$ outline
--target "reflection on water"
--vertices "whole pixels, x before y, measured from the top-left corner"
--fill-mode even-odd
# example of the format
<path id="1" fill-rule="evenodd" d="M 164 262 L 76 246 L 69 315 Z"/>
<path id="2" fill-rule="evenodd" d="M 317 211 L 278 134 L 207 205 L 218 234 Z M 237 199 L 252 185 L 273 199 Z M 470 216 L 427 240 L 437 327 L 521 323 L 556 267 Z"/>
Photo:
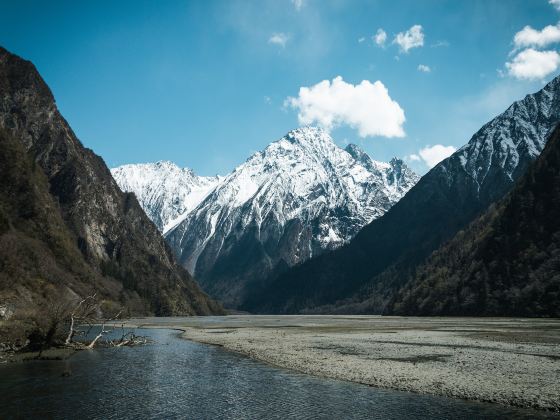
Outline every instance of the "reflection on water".
<path id="1" fill-rule="evenodd" d="M 385 390 L 339 381 L 317 378 L 268 366 L 218 348 L 194 343 L 178 338 L 177 332 L 166 330 L 138 330 L 139 334 L 149 335 L 156 340 L 156 344 L 131 348 L 113 348 L 91 351 L 82 351 L 66 361 L 41 361 L 0 367 L 0 418 L 165 418 L 232 418 L 236 419 L 259 418 L 332 418 L 336 419 L 357 418 L 401 419 L 410 418 L 437 419 L 534 418 L 545 414 L 493 405 Z"/>

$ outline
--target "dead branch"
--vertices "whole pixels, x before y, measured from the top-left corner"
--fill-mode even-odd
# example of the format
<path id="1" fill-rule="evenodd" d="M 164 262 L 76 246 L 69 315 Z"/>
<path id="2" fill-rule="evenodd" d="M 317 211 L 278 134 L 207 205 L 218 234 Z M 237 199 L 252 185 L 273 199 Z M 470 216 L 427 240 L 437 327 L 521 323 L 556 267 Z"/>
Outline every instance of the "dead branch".
<path id="1" fill-rule="evenodd" d="M 87 347 L 89 349 L 93 349 L 98 340 L 105 334 L 109 333 L 111 331 L 106 331 L 105 328 L 105 323 L 103 323 L 101 329 L 101 330 L 97 336 L 93 339 Z"/>
<path id="2" fill-rule="evenodd" d="M 74 328 L 76 321 L 83 323 L 91 314 L 94 309 L 92 305 L 86 304 L 89 302 L 96 303 L 95 298 L 97 294 L 93 294 L 81 300 L 70 314 L 70 323 L 69 332 L 67 337 L 65 341 L 65 345 L 69 345 L 72 341 L 73 337 L 79 332 Z M 84 306 L 86 310 L 82 310 L 82 306 Z"/>
<path id="3" fill-rule="evenodd" d="M 99 333 L 91 342 L 87 347 L 89 349 L 93 349 L 98 340 L 104 335 L 109 333 L 113 331 L 111 330 L 106 330 L 105 327 L 107 322 L 115 321 L 115 320 L 119 318 L 122 312 L 121 310 L 115 317 L 107 319 L 104 319 L 102 323 L 101 330 Z"/>

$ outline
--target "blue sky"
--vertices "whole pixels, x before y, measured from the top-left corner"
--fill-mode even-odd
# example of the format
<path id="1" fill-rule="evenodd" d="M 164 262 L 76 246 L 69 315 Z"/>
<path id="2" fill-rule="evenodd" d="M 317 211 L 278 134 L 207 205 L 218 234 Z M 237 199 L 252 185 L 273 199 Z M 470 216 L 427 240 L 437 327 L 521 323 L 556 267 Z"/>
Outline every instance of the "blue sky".
<path id="1" fill-rule="evenodd" d="M 255 152 L 299 125 L 298 115 L 305 106 L 309 116 L 335 117 L 330 127 L 338 144 L 358 143 L 377 160 L 388 160 L 393 156 L 406 157 L 417 172 L 426 172 L 430 158 L 420 158 L 420 151 L 430 146 L 461 147 L 481 125 L 517 99 L 538 89 L 559 72 L 555 33 L 545 39 L 514 42 L 514 36 L 529 24 L 537 33 L 547 25 L 557 25 L 560 14 L 548 0 L 508 1 L 474 0 L 372 1 L 348 0 L 170 1 L 0 1 L 0 45 L 34 62 L 56 96 L 59 108 L 84 144 L 102 156 L 110 166 L 167 159 L 192 168 L 202 176 L 228 172 Z M 387 137 L 391 131 L 376 119 L 395 101 L 407 120 L 394 123 L 405 133 L 399 137 Z M 300 87 L 311 87 L 327 79 L 335 109 L 324 108 L 321 95 L 312 96 L 307 102 L 299 97 Z M 336 76 L 340 76 L 349 95 L 340 103 L 330 89 Z M 384 98 L 367 89 L 355 88 L 363 81 L 380 82 L 389 92 Z M 527 58 L 542 64 L 540 69 L 512 64 Z M 379 46 L 372 37 L 381 29 L 386 33 L 385 42 Z M 416 25 L 421 25 L 422 46 L 415 31 L 409 32 Z M 398 34 L 408 42 L 394 43 Z M 336 108 L 346 100 L 344 111 Z M 374 128 L 361 130 L 367 123 Z M 285 100 L 292 96 L 292 107 Z"/>

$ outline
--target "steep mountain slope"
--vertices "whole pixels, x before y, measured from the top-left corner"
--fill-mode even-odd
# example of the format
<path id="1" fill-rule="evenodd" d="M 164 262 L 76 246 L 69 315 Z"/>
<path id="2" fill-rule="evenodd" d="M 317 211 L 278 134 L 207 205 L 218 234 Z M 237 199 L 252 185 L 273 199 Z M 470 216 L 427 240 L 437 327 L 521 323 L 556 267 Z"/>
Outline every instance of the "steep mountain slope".
<path id="1" fill-rule="evenodd" d="M 167 240 L 179 257 L 180 262 L 199 279 L 206 291 L 231 306 L 238 306 L 242 303 L 247 290 L 257 286 L 274 270 L 282 270 L 327 250 L 336 248 L 350 240 L 364 225 L 383 214 L 419 179 L 402 161 L 395 159 L 388 163 L 376 162 L 356 146 L 349 146 L 346 151 L 338 147 L 326 132 L 317 128 L 305 127 L 293 131 L 254 155 L 223 179 L 201 204 L 186 215 L 183 221 L 166 235 Z"/>
<path id="2" fill-rule="evenodd" d="M 4 137 L 16 139 L 33 162 L 29 177 L 16 173 L 5 175 L 13 177 L 23 176 L 22 182 L 31 190 L 37 188 L 36 195 L 28 194 L 29 205 L 36 213 L 45 202 L 50 212 L 37 222 L 37 228 L 22 229 L 12 211 L 20 205 L 19 189 L 3 197 L 3 207 L 12 209 L 2 236 L 24 231 L 29 241 L 16 243 L 22 252 L 34 253 L 32 246 L 51 248 L 50 267 L 65 272 L 66 286 L 79 295 L 90 271 L 113 286 L 104 287 L 105 298 L 120 301 L 127 306 L 131 301 L 128 296 L 136 296 L 134 310 L 139 313 L 174 314 L 206 314 L 220 311 L 219 306 L 203 294 L 188 273 L 174 262 L 173 256 L 154 225 L 146 216 L 133 195 L 121 192 L 101 158 L 81 144 L 57 109 L 51 92 L 32 64 L 0 48 L 0 128 L 5 131 Z M 31 279 L 36 285 L 47 284 L 57 287 L 57 280 L 41 268 L 40 263 L 17 255 L 9 257 L 12 264 L 29 262 L 35 271 Z M 3 283 L 4 291 L 25 294 L 25 276 L 14 275 Z M 35 182 L 41 182 L 41 176 L 47 181 L 50 200 Z M 73 288 L 70 279 L 74 279 L 76 271 L 85 273 L 81 280 L 76 278 L 79 287 Z M 76 255 L 75 248 L 79 250 L 79 260 Z M 55 240 L 64 245 L 55 246 Z M 85 263 L 89 268 L 79 268 Z M 63 222 L 65 227 L 56 227 Z M 13 171 L 19 171 L 17 164 Z M 61 238 L 48 238 L 57 235 Z"/>
<path id="3" fill-rule="evenodd" d="M 557 128 L 539 158 L 519 181 L 511 193 L 488 210 L 485 214 L 456 235 L 452 240 L 433 254 L 397 295 L 387 309 L 388 313 L 415 315 L 477 315 L 500 316 L 560 316 L 560 217 L 560 128 Z"/>
<path id="4" fill-rule="evenodd" d="M 220 181 L 221 177 L 203 177 L 195 175 L 193 171 L 187 168 L 180 168 L 171 162 L 161 161 L 156 163 L 136 164 L 130 164 L 111 169 L 112 175 L 121 189 L 126 192 L 133 192 L 148 216 L 156 225 L 161 232 L 165 233 L 179 222 L 180 217 L 197 206 Z"/>
<path id="5" fill-rule="evenodd" d="M 48 181 L 41 169 L 27 153 L 21 142 L 0 128 L 0 301 L 5 305 L 43 303 L 43 296 L 47 287 L 67 287 L 79 294 L 83 295 L 89 292 L 92 285 L 106 296 L 111 294 L 111 289 L 119 289 L 118 281 L 108 279 L 104 279 L 85 262 L 72 235 L 62 219 L 58 204 L 49 191 Z M 125 298 L 130 302 L 140 299 L 131 292 Z"/>
<path id="6" fill-rule="evenodd" d="M 387 213 L 364 228 L 351 243 L 334 252 L 323 255 L 294 268 L 275 279 L 267 288 L 252 296 L 246 307 L 251 310 L 265 312 L 296 312 L 305 310 L 359 312 L 381 312 L 394 290 L 405 282 L 410 272 L 439 246 L 476 217 L 494 201 L 504 196 L 527 167 L 541 152 L 549 135 L 560 116 L 560 78 L 556 78 L 539 91 L 510 106 L 505 112 L 482 127 L 464 147 L 432 169 Z"/>

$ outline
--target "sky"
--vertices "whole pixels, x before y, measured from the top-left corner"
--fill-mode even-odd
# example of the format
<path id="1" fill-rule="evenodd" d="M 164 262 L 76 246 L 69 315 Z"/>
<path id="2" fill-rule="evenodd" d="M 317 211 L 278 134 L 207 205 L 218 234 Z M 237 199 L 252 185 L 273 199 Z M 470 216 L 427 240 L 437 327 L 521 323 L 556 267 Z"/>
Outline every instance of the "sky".
<path id="1" fill-rule="evenodd" d="M 0 45 L 34 63 L 54 94 L 59 108 L 84 145 L 101 155 L 110 167 L 122 164 L 168 160 L 193 169 L 200 175 L 226 174 L 254 153 L 298 126 L 309 124 L 326 127 L 340 146 L 356 142 L 376 160 L 388 161 L 394 156 L 402 158 L 421 174 L 468 141 L 474 132 L 513 102 L 539 89 L 560 72 L 560 0 L 421 0 L 315 0 L 85 1 L 52 1 L 0 0 Z"/>

